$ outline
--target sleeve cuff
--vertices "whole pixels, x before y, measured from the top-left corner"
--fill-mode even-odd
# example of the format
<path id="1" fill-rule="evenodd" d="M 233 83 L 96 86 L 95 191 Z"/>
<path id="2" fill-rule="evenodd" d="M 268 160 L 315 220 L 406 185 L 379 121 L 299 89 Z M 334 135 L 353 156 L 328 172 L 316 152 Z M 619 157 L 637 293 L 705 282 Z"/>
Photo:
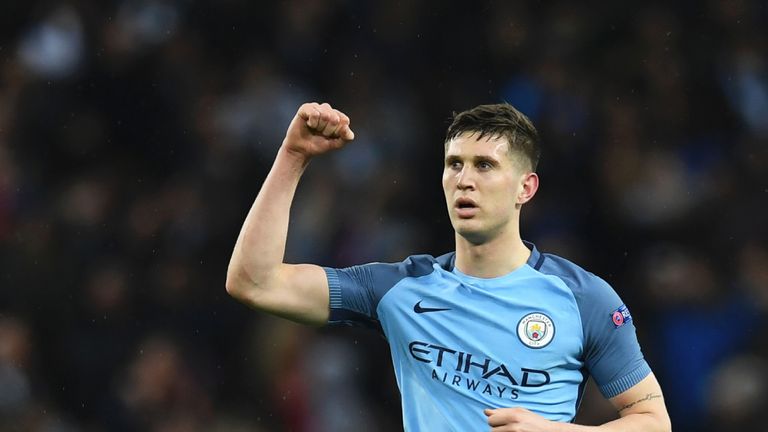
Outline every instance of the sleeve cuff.
<path id="1" fill-rule="evenodd" d="M 605 398 L 612 398 L 634 386 L 651 373 L 651 370 L 647 362 L 643 361 L 642 365 L 637 368 L 628 374 L 614 381 L 604 385 L 600 385 L 599 389 Z"/>
<path id="2" fill-rule="evenodd" d="M 338 309 L 342 307 L 342 298 L 341 291 L 340 282 L 337 271 L 335 269 L 327 267 L 323 267 L 327 277 L 329 289 L 329 309 Z"/>

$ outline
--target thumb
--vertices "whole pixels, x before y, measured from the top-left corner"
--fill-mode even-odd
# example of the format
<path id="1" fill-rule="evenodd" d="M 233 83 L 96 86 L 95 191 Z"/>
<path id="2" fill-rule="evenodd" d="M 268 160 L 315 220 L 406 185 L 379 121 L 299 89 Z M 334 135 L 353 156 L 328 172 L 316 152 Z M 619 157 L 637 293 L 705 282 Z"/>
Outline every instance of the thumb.
<path id="1" fill-rule="evenodd" d="M 493 409 L 484 409 L 484 411 L 483 411 L 486 416 L 490 416 L 493 415 L 494 411 Z"/>

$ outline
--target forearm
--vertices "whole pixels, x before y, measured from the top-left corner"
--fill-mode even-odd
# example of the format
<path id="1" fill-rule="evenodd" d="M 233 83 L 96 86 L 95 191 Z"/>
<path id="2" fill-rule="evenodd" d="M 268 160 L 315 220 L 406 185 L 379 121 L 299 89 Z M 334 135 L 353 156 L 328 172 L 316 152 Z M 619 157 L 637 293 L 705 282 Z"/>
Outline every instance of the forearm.
<path id="1" fill-rule="evenodd" d="M 284 257 L 291 205 L 300 178 L 307 163 L 305 158 L 291 153 L 281 147 L 273 165 L 243 224 L 234 248 L 227 272 L 227 289 L 234 295 L 245 286 L 258 287 L 263 285 L 273 276 L 283 261 Z"/>
<path id="2" fill-rule="evenodd" d="M 585 426 L 566 423 L 558 423 L 553 432 L 650 432 L 667 432 L 671 430 L 668 419 L 663 418 L 650 413 L 630 414 L 599 426 Z"/>
<path id="3" fill-rule="evenodd" d="M 638 413 L 636 414 L 630 414 L 618 419 L 599 426 L 597 430 L 607 432 L 667 432 L 671 431 L 671 425 L 668 417 L 651 413 Z"/>

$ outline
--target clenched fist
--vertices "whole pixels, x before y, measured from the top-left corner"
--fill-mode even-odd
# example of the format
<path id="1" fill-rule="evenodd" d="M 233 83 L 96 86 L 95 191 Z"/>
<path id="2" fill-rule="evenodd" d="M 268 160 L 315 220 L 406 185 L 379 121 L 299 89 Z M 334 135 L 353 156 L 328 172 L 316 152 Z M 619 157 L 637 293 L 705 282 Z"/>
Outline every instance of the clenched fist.
<path id="1" fill-rule="evenodd" d="M 299 108 L 288 129 L 283 144 L 284 149 L 293 154 L 307 159 L 342 147 L 354 139 L 354 133 L 350 128 L 350 118 L 342 112 L 333 108 L 327 103 L 320 104 L 316 103 L 305 103 Z"/>

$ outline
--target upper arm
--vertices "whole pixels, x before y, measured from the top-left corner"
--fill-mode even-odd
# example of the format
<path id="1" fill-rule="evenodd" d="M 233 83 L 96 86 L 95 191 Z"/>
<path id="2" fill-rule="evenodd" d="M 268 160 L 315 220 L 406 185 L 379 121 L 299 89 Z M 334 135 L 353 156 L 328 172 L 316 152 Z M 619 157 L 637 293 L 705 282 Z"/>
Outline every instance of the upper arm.
<path id="1" fill-rule="evenodd" d="M 661 388 L 655 376 L 652 372 L 642 380 L 627 390 L 609 399 L 610 401 L 617 410 L 620 417 L 624 417 L 634 414 L 646 414 L 654 416 L 660 421 L 669 424 L 669 417 L 666 408 Z"/>
<path id="2" fill-rule="evenodd" d="M 237 296 L 241 301 L 257 309 L 298 322 L 315 325 L 334 324 L 377 327 L 378 318 L 376 310 L 379 302 L 385 293 L 405 277 L 425 274 L 433 270 L 431 265 L 433 258 L 425 256 L 410 257 L 401 263 L 372 263 L 339 269 L 307 264 L 298 265 L 282 264 L 260 283 L 258 289 L 240 289 Z"/>
<path id="3" fill-rule="evenodd" d="M 319 326 L 326 323 L 329 315 L 329 289 L 325 271 L 320 266 L 309 264 L 281 264 L 259 289 L 244 290 L 242 294 L 237 296 L 240 301 L 256 309 L 297 322 Z"/>
<path id="4" fill-rule="evenodd" d="M 315 325 L 334 324 L 345 324 L 375 326 L 377 319 L 376 309 L 379 301 L 385 293 L 408 273 L 410 259 L 402 263 L 391 264 L 381 263 L 372 263 L 340 269 L 325 267 L 309 264 L 281 264 L 261 285 L 258 289 L 246 290 L 247 294 L 239 297 L 241 301 L 257 309 L 298 322 Z"/>
<path id="5" fill-rule="evenodd" d="M 650 368 L 644 358 L 638 342 L 633 321 L 628 309 L 610 285 L 601 279 L 591 275 L 584 286 L 589 288 L 578 292 L 578 298 L 585 338 L 585 363 L 603 395 L 610 399 L 636 385 L 648 376 L 651 372 Z"/>
<path id="6" fill-rule="evenodd" d="M 635 326 L 629 310 L 611 286 L 601 279 L 593 277 L 590 284 L 591 290 L 581 298 L 586 343 L 585 350 L 587 365 L 601 392 L 615 406 L 621 418 L 633 415 L 644 415 L 649 417 L 641 420 L 643 427 L 652 424 L 654 429 L 617 429 L 622 430 L 670 430 L 670 422 L 666 409 L 660 385 L 643 356 L 637 339 Z"/>

